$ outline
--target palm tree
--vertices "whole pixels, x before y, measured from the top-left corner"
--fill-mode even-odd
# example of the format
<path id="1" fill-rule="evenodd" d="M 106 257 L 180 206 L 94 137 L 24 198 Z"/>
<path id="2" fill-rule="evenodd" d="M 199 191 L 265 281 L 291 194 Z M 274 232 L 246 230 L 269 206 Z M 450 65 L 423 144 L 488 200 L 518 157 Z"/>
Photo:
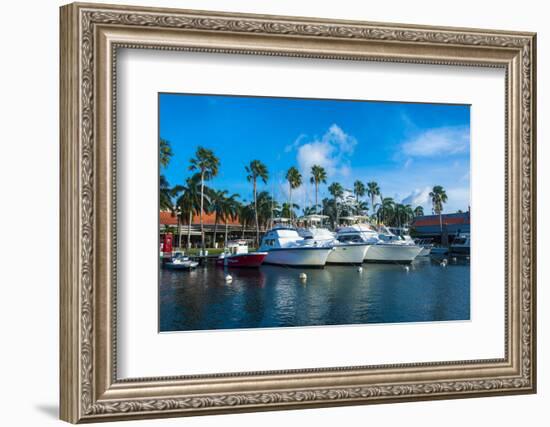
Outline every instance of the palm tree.
<path id="1" fill-rule="evenodd" d="M 255 212 L 253 204 L 240 204 L 238 211 L 238 215 L 241 225 L 241 238 L 244 239 L 246 226 L 252 221 L 253 221 L 255 217 Z"/>
<path id="2" fill-rule="evenodd" d="M 424 215 L 424 211 L 422 206 L 417 206 L 414 210 L 413 212 L 415 217 L 422 216 Z"/>
<path id="3" fill-rule="evenodd" d="M 239 201 L 236 199 L 240 196 L 237 194 L 232 194 L 231 196 L 225 197 L 223 205 L 222 213 L 222 217 L 225 223 L 225 228 L 224 245 L 227 246 L 228 236 L 228 224 L 229 220 L 233 220 L 238 217 L 240 205 Z"/>
<path id="4" fill-rule="evenodd" d="M 204 181 L 212 179 L 213 177 L 217 175 L 220 163 L 218 158 L 214 155 L 213 151 L 200 146 L 196 149 L 195 157 L 190 160 L 191 166 L 190 164 L 189 170 L 196 170 L 200 174 L 201 184 L 201 197 L 200 218 L 201 240 L 201 246 L 204 251 L 205 248 L 205 239 L 203 219 L 204 203 Z"/>
<path id="5" fill-rule="evenodd" d="M 253 183 L 254 210 L 255 212 L 256 239 L 256 246 L 260 245 L 259 244 L 259 228 L 258 213 L 257 190 L 257 180 L 260 179 L 265 183 L 267 183 L 268 177 L 268 171 L 266 166 L 261 161 L 257 160 L 252 160 L 248 166 L 244 166 L 247 173 L 247 180 Z"/>
<path id="6" fill-rule="evenodd" d="M 187 248 L 190 249 L 191 245 L 191 229 L 193 214 L 199 212 L 203 203 L 203 202 L 199 188 L 200 176 L 196 174 L 186 180 L 186 184 L 181 187 L 182 194 L 178 198 L 176 201 L 176 207 L 178 214 L 178 225 L 186 221 L 188 226 L 187 235 Z M 207 199 L 208 203 L 210 200 L 208 197 Z"/>
<path id="7" fill-rule="evenodd" d="M 216 242 L 217 232 L 219 221 L 221 219 L 223 219 L 225 204 L 226 195 L 228 194 L 228 190 L 213 190 L 211 193 L 211 204 L 210 209 L 215 215 L 215 220 L 213 236 L 213 242 Z"/>
<path id="8" fill-rule="evenodd" d="M 175 194 L 174 195 L 174 191 L 176 187 L 170 189 L 170 185 L 164 175 L 160 175 L 159 182 L 159 206 L 160 210 L 172 210 L 173 206 L 172 202 L 172 198 Z"/>
<path id="9" fill-rule="evenodd" d="M 359 204 L 359 198 L 364 196 L 366 193 L 366 188 L 364 184 L 364 183 L 357 179 L 354 183 L 354 193 L 356 197 L 356 203 Z"/>
<path id="10" fill-rule="evenodd" d="M 161 138 L 159 144 L 159 160 L 160 164 L 163 168 L 167 167 L 173 154 L 169 141 L 166 140 Z"/>
<path id="11" fill-rule="evenodd" d="M 161 210 L 172 210 L 172 201 L 173 193 L 168 181 L 164 175 L 160 173 L 159 182 L 159 188 L 160 192 L 159 199 L 159 206 Z M 159 154 L 159 161 L 162 168 L 166 168 L 170 161 L 172 154 L 171 148 L 169 142 L 163 139 L 160 139 Z"/>
<path id="12" fill-rule="evenodd" d="M 429 194 L 429 196 L 431 199 L 434 213 L 439 215 L 440 228 L 442 232 L 442 219 L 443 203 L 446 203 L 448 198 L 446 192 L 442 186 L 436 185 Z"/>
<path id="13" fill-rule="evenodd" d="M 297 209 L 299 209 L 299 205 L 295 204 L 296 203 L 291 204 L 287 202 L 286 202 L 282 204 L 280 213 L 282 217 L 287 217 L 291 218 L 296 216 L 295 211 Z"/>
<path id="14" fill-rule="evenodd" d="M 329 193 L 333 196 L 335 209 L 336 211 L 336 226 L 338 226 L 339 222 L 339 220 L 338 199 L 342 198 L 343 196 L 344 191 L 342 185 L 336 182 L 334 182 L 328 187 Z"/>
<path id="15" fill-rule="evenodd" d="M 311 206 L 307 207 L 304 207 L 302 211 L 304 216 L 307 216 L 312 215 L 316 213 L 316 206 Z"/>
<path id="16" fill-rule="evenodd" d="M 336 228 L 337 224 L 337 215 L 336 202 L 334 198 L 324 198 L 322 201 L 322 210 L 324 214 L 324 215 L 328 216 L 330 222 L 333 228 Z"/>
<path id="17" fill-rule="evenodd" d="M 288 205 L 291 206 L 293 205 L 292 200 L 292 190 L 301 186 L 302 184 L 302 176 L 298 170 L 298 169 L 294 167 L 290 167 L 287 172 L 286 177 L 287 181 L 289 184 L 289 198 Z M 291 214 L 293 213 L 291 208 L 290 210 Z M 292 214 L 290 218 L 292 222 Z"/>
<path id="18" fill-rule="evenodd" d="M 257 212 L 258 223 L 265 227 L 266 227 L 269 222 L 272 218 L 274 214 L 280 213 L 280 209 L 278 203 L 273 198 L 270 193 L 266 191 L 263 191 L 257 194 L 257 202 L 255 212 Z"/>
<path id="19" fill-rule="evenodd" d="M 367 202 L 365 201 L 360 201 L 356 204 L 355 209 L 355 214 L 359 215 L 363 215 L 367 213 L 369 209 L 369 206 Z"/>
<path id="20" fill-rule="evenodd" d="M 327 176 L 326 172 L 324 168 L 318 165 L 313 165 L 311 169 L 311 173 L 310 182 L 315 185 L 315 206 L 318 207 L 318 188 L 320 183 L 326 183 Z"/>
<path id="21" fill-rule="evenodd" d="M 383 198 L 381 202 L 380 206 L 378 210 L 378 216 L 380 221 L 380 219 L 385 223 L 391 221 L 392 217 L 395 213 L 394 211 L 395 207 L 395 203 L 393 199 L 394 198 Z"/>
<path id="22" fill-rule="evenodd" d="M 400 227 L 409 223 L 411 218 L 413 217 L 413 213 L 412 209 L 410 205 L 405 205 L 397 203 L 394 206 L 394 210 L 393 225 L 399 227 Z"/>
<path id="23" fill-rule="evenodd" d="M 371 181 L 371 182 L 367 183 L 367 189 L 366 191 L 371 200 L 371 204 L 373 212 L 374 214 L 374 198 L 379 195 L 380 195 L 380 189 L 378 183 Z"/>

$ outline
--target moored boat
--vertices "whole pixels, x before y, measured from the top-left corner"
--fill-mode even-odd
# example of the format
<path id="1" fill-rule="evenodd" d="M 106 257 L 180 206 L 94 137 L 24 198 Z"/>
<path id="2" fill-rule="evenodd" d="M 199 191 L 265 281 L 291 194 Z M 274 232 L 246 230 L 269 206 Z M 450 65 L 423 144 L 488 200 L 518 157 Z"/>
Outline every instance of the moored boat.
<path id="1" fill-rule="evenodd" d="M 322 268 L 326 263 L 328 257 L 333 250 L 333 246 L 317 246 L 313 241 L 309 241 L 300 236 L 296 229 L 287 227 L 275 227 L 267 232 L 263 238 L 259 250 L 263 252 L 268 252 L 263 263 L 296 267 L 311 267 Z"/>
<path id="2" fill-rule="evenodd" d="M 411 240 L 400 239 L 387 230 L 383 230 L 379 232 L 375 230 L 368 224 L 357 224 L 340 228 L 337 232 L 337 239 L 341 242 L 362 242 L 370 244 L 371 246 L 366 253 L 364 260 L 368 262 L 410 263 L 419 255 L 423 248 L 417 245 Z"/>
<path id="3" fill-rule="evenodd" d="M 454 254 L 463 255 L 470 255 L 470 233 L 462 233 L 455 237 L 450 246 L 450 252 Z"/>
<path id="4" fill-rule="evenodd" d="M 223 253 L 218 258 L 216 261 L 217 266 L 229 267 L 252 268 L 257 268 L 262 264 L 268 253 L 266 252 L 248 252 L 248 246 L 246 241 L 242 240 L 229 242 L 228 243 Z"/>
<path id="5" fill-rule="evenodd" d="M 197 267 L 199 263 L 190 259 L 190 258 L 181 253 L 176 253 L 176 255 L 169 260 L 163 263 L 162 266 L 167 269 L 178 270 L 189 270 Z"/>
<path id="6" fill-rule="evenodd" d="M 337 240 L 335 234 L 323 227 L 310 226 L 310 227 L 298 230 L 300 236 L 318 246 L 332 246 L 333 250 L 329 255 L 326 262 L 328 264 L 332 264 L 359 265 L 363 263 L 365 256 L 371 245 L 363 242 L 341 242 Z M 323 217 L 320 215 L 312 215 L 309 217 Z"/>

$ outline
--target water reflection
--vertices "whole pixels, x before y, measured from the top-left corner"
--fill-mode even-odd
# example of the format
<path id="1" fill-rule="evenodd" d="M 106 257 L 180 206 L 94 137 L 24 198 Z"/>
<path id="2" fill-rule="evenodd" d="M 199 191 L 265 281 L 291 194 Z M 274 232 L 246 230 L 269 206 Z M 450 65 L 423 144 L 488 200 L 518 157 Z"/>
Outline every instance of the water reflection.
<path id="1" fill-rule="evenodd" d="M 422 259 L 414 262 L 407 271 L 402 265 L 384 264 L 365 264 L 360 272 L 356 267 L 340 266 L 328 266 L 324 269 L 307 269 L 307 281 L 300 280 L 299 275 L 303 270 L 273 266 L 263 266 L 259 269 L 233 269 L 229 271 L 210 265 L 191 271 L 162 270 L 159 294 L 160 310 L 160 331 L 171 331 L 323 325 L 454 320 L 465 320 L 470 318 L 470 267 L 468 262 L 459 260 L 444 267 L 429 259 Z M 224 280 L 227 273 L 233 277 L 231 283 Z"/>

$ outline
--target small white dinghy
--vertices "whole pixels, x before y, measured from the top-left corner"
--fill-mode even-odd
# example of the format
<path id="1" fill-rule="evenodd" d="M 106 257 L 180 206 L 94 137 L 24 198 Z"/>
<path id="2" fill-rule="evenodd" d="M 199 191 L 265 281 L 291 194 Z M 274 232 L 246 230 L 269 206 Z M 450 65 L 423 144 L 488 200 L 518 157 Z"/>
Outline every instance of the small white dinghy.
<path id="1" fill-rule="evenodd" d="M 163 267 L 167 269 L 178 270 L 189 270 L 197 267 L 199 263 L 195 261 L 192 261 L 189 257 L 185 256 L 181 253 L 177 253 L 170 261 L 163 263 Z"/>

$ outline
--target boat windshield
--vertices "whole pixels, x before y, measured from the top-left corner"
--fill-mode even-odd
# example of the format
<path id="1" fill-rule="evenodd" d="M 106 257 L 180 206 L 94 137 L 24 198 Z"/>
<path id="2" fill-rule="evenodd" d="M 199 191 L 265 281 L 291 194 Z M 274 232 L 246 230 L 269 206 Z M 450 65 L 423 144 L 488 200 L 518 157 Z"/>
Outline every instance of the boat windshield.
<path id="1" fill-rule="evenodd" d="M 363 242 L 363 241 L 362 237 L 358 234 L 345 234 L 337 237 L 337 240 L 342 243 L 359 243 Z"/>

